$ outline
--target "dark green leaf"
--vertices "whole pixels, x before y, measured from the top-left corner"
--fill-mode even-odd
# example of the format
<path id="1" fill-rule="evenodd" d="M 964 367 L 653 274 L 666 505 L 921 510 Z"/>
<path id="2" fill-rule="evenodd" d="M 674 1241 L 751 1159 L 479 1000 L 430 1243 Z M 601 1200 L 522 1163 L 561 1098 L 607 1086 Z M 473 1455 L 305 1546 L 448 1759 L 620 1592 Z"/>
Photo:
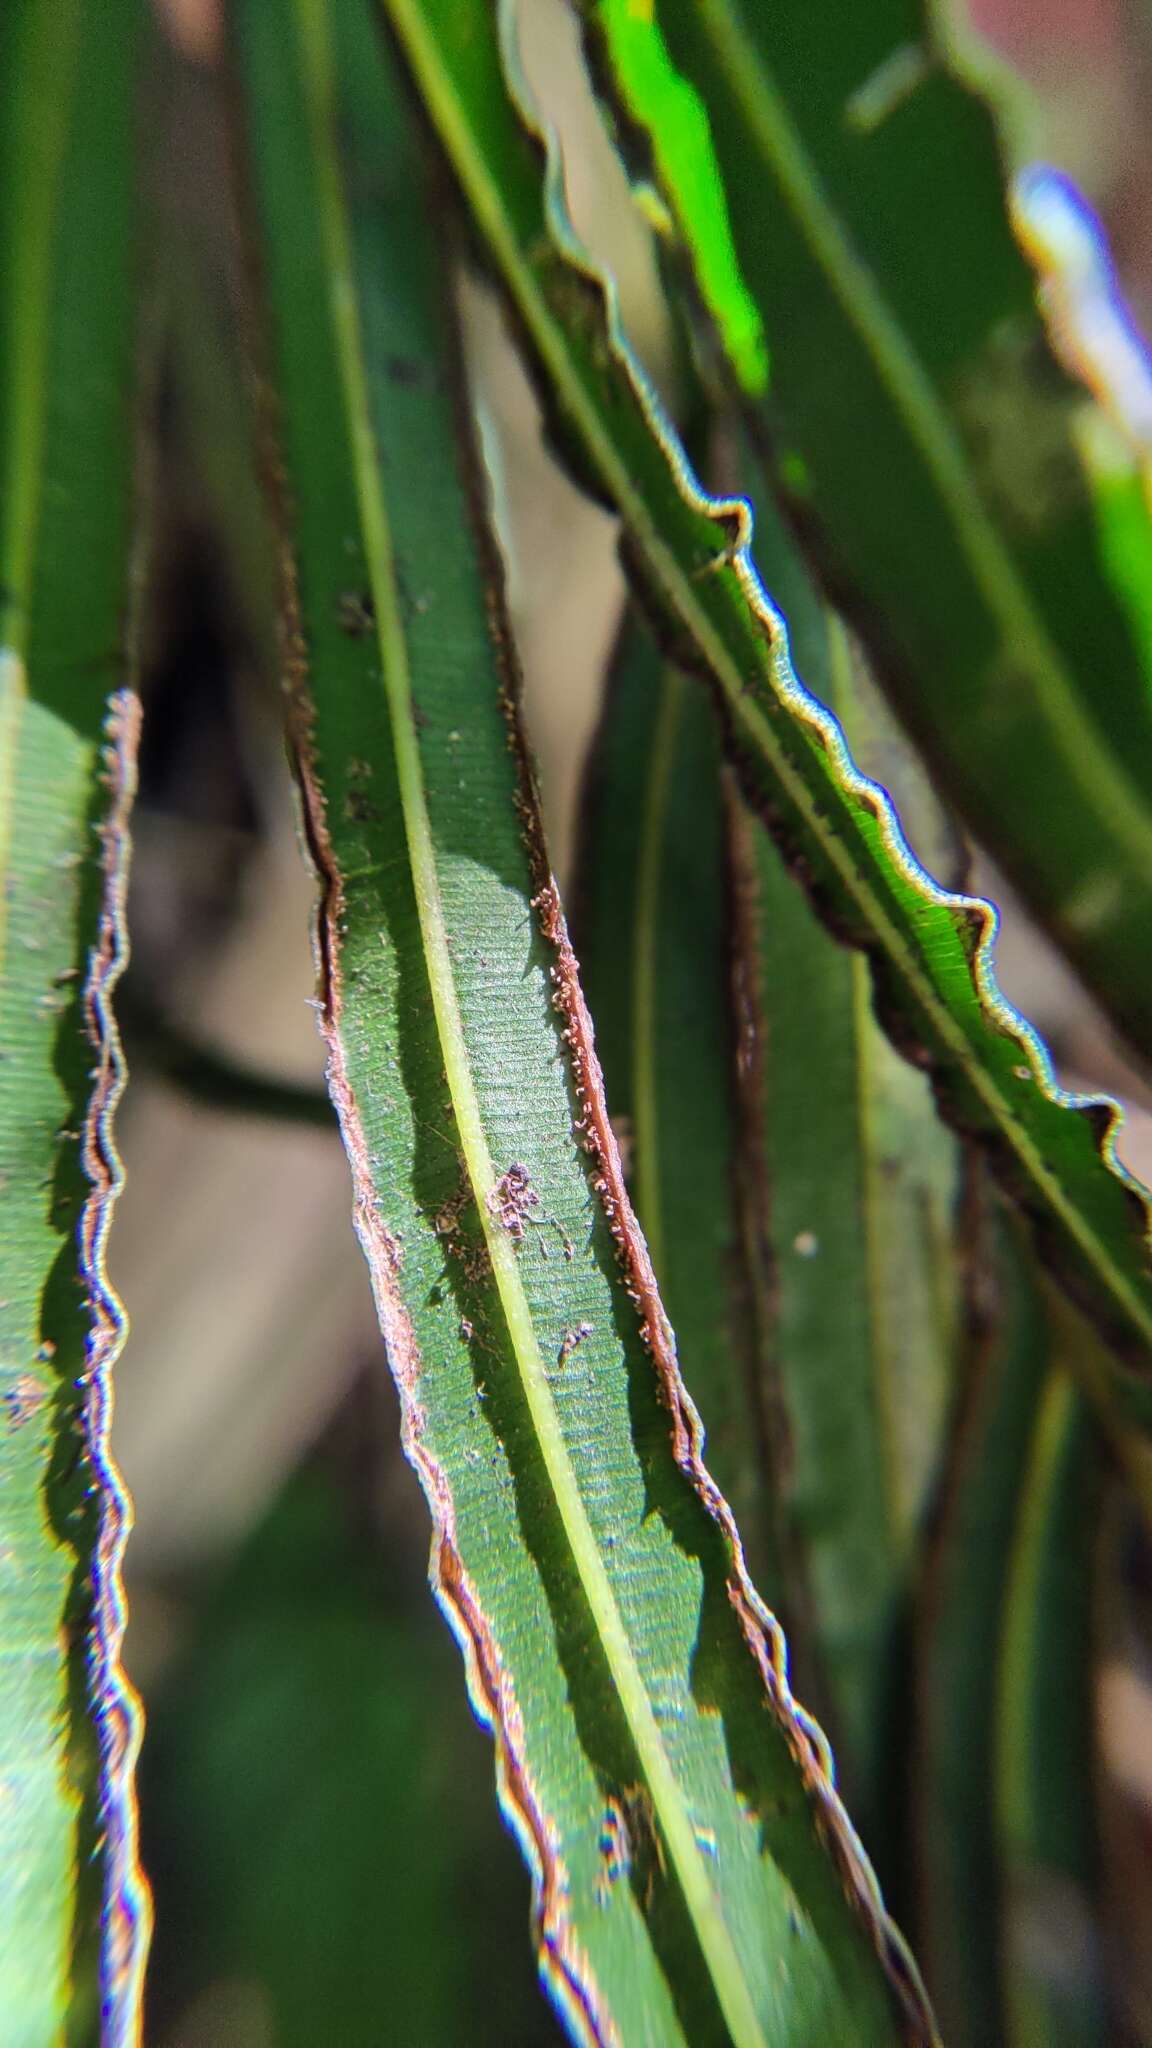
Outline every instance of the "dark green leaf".
<path id="1" fill-rule="evenodd" d="M 1099 1369 L 1090 1335 L 1073 1315 L 1044 1294 L 1022 1242 L 1001 1216 L 978 1216 L 972 1207 L 972 1270 L 977 1287 L 972 1349 L 952 1461 L 921 1603 L 916 1764 L 910 1786 L 919 1896 L 919 1939 L 947 2038 L 958 2045 L 1105 2040 L 1093 1919 L 1095 1894 L 1091 1611 L 1099 1447 L 1076 1379 Z"/>
<path id="2" fill-rule="evenodd" d="M 290 646 L 307 825 L 321 884 L 321 992 L 332 1088 L 353 1167 L 357 1219 L 405 1412 L 405 1444 L 434 1512 L 433 1585 L 465 1653 L 472 1701 L 496 1737 L 501 1800 L 534 1874 L 536 1939 L 545 1980 L 576 2038 L 784 2044 L 797 2033 L 871 2044 L 896 2038 L 901 2002 L 919 2039 L 933 2034 L 910 1967 L 829 1783 L 821 1743 L 790 1700 L 775 1629 L 749 1583 L 729 1510 L 701 1464 L 699 1431 L 626 1195 L 559 902 L 545 862 L 516 716 L 496 574 L 466 458 L 441 243 L 391 59 L 369 11 L 319 0 L 249 1 L 237 13 L 284 480 L 282 511 L 295 566 Z"/>
<path id="3" fill-rule="evenodd" d="M 937 10 L 917 0 L 872 0 L 842 15 L 795 0 L 769 10 L 740 0 L 662 0 L 658 26 L 622 0 L 590 0 L 628 120 L 646 128 L 691 258 L 701 264 L 728 210 L 740 271 L 763 319 L 770 370 L 764 420 L 777 478 L 831 586 L 859 624 L 908 721 L 962 812 L 1140 1048 L 1152 1051 L 1152 985 L 1145 969 L 1152 932 L 1152 731 L 1147 622 L 1152 536 L 1133 460 L 1126 489 L 1111 456 L 1097 478 L 1091 402 L 1057 366 L 1036 303 L 1036 280 L 1012 233 L 992 113 L 974 89 Z M 683 160 L 711 164 L 692 87 L 705 103 L 722 189 L 680 175 Z M 747 384 L 745 323 L 720 308 L 731 365 Z M 1117 563 L 1117 514 L 1139 525 L 1137 577 Z"/>
<path id="4" fill-rule="evenodd" d="M 603 1064 L 609 1107 L 620 1134 L 632 1195 L 673 1326 L 688 1388 L 707 1421 L 709 1463 L 735 1510 L 758 1582 L 776 1607 L 785 1601 L 772 1478 L 775 1401 L 756 1342 L 747 1228 L 757 1228 L 742 1200 L 731 891 L 719 735 L 706 698 L 664 660 L 639 620 L 626 624 L 613 665 L 583 813 L 574 934 Z"/>
<path id="5" fill-rule="evenodd" d="M 1038 1402 L 1007 1575 L 997 1701 L 996 1816 L 1000 1875 L 1004 1900 L 1005 2038 L 1015 2048 L 1042 2041 L 1056 2048 L 1101 2048 L 1111 2037 L 1096 1912 L 1099 1879 L 1095 1803 L 1093 1586 L 1100 1485 L 1099 1441 L 1078 1388 L 1066 1367 L 1069 1353 L 1092 1342 L 1069 1316 L 1057 1322 L 1052 1364 Z"/>
<path id="6" fill-rule="evenodd" d="M 389 0 L 388 9 L 482 237 L 508 291 L 566 442 L 622 516 L 628 548 L 652 603 L 683 653 L 712 677 L 747 782 L 777 835 L 803 865 L 814 894 L 842 934 L 872 955 L 885 1017 L 894 1035 L 932 1068 L 940 1102 L 953 1120 L 984 1138 L 1007 1185 L 1025 1202 L 1066 1286 L 1083 1296 L 1145 1374 L 1152 1326 L 1146 1207 L 1113 1160 L 1110 1109 L 1073 1104 L 1056 1090 L 1042 1048 L 996 990 L 988 954 L 995 917 L 987 906 L 949 896 L 929 881 L 909 855 L 884 795 L 854 771 L 837 725 L 798 684 L 790 666 L 783 622 L 765 596 L 746 549 L 747 507 L 704 497 L 616 323 L 611 295 L 576 246 L 563 207 L 556 152 L 544 171 L 522 83 L 515 111 L 507 101 L 494 24 L 481 0 Z M 1121 1377 L 1120 1397 L 1142 1399 Z"/>

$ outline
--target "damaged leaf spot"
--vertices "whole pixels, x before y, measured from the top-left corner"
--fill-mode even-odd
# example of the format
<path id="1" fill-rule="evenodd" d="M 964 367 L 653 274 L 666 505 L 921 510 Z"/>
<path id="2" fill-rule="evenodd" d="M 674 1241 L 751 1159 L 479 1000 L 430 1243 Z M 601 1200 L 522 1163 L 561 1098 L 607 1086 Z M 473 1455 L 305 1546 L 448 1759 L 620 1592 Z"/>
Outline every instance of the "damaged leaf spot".
<path id="1" fill-rule="evenodd" d="M 565 1329 L 557 1356 L 557 1367 L 562 1370 L 574 1351 L 580 1343 L 593 1334 L 593 1324 L 583 1319 L 578 1325 Z"/>
<path id="2" fill-rule="evenodd" d="M 489 1212 L 509 1235 L 518 1242 L 522 1240 L 526 1225 L 535 1220 L 533 1213 L 540 1206 L 539 1197 L 532 1184 L 526 1168 L 518 1162 L 513 1162 L 490 1191 L 486 1199 Z"/>

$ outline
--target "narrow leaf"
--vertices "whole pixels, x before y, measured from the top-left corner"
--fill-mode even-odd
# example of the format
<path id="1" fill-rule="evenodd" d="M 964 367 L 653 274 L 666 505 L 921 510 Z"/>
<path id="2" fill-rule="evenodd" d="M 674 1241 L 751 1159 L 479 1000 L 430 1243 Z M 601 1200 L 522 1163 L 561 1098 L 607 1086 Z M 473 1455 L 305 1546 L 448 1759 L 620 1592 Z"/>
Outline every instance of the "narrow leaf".
<path id="1" fill-rule="evenodd" d="M 808 1578 L 810 1624 L 823 1667 L 833 1733 L 864 1838 L 880 1844 L 893 1737 L 890 1712 L 903 1684 L 901 1636 L 925 1510 L 937 1476 L 952 1383 L 958 1320 L 960 1146 L 936 1117 L 927 1081 L 896 1054 L 871 1015 L 866 964 L 822 932 L 759 824 L 739 815 L 733 819 L 741 884 L 746 1024 L 744 1070 L 745 1128 L 758 1157 L 764 1201 L 761 1298 L 770 1311 L 763 1342 L 777 1377 L 788 1434 L 787 1510 Z M 792 616 L 824 696 L 843 718 L 863 757 L 876 759 L 882 744 L 841 624 L 826 614 L 811 615 L 798 588 Z M 795 566 L 781 537 L 771 559 L 787 583 Z"/>
<path id="2" fill-rule="evenodd" d="M 1099 1442 L 1070 1368 L 1076 1351 L 1093 1348 L 1085 1327 L 1041 1289 L 1021 1238 L 995 1217 L 972 1210 L 976 1321 L 955 1449 L 921 1603 L 916 1758 L 910 1793 L 919 1891 L 919 1937 L 947 2038 L 958 2043 L 1104 2040 L 1101 1976 L 1093 1926 L 1095 1884 L 1092 1600 Z"/>
<path id="3" fill-rule="evenodd" d="M 466 424 L 442 275 L 443 209 L 427 194 L 391 58 L 370 11 L 315 0 L 237 10 L 285 482 L 283 513 L 296 567 L 290 647 L 307 828 L 321 883 L 321 994 L 333 1092 L 353 1167 L 356 1215 L 404 1408 L 404 1440 L 433 1512 L 432 1583 L 464 1652 L 473 1705 L 495 1734 L 501 1801 L 534 1875 L 536 1941 L 545 1982 L 578 2040 L 785 2042 L 797 2033 L 869 2044 L 897 2038 L 899 2006 L 917 2040 L 934 2037 L 915 1979 L 831 1786 L 823 1743 L 790 1699 L 777 1630 L 750 1584 L 730 1511 L 702 1465 L 700 1432 L 628 1202 L 563 917 L 545 860 L 514 705 L 498 579 L 460 450 Z"/>
<path id="4" fill-rule="evenodd" d="M 936 10 L 907 0 L 871 0 L 845 20 L 796 0 L 769 11 L 734 0 L 664 0 L 657 25 L 622 0 L 588 0 L 630 127 L 643 124 L 693 262 L 714 243 L 726 206 L 742 276 L 761 314 L 770 368 L 765 421 L 777 481 L 831 586 L 859 624 L 911 727 L 966 818 L 1141 1049 L 1152 1050 L 1152 986 L 1144 969 L 1152 927 L 1152 704 L 1148 690 L 1147 598 L 1113 575 L 1116 481 L 1092 477 L 1094 407 L 1057 365 L 1036 302 L 1036 280 L 1012 232 L 993 114 L 973 89 Z M 706 108 L 723 197 L 678 174 L 702 101 Z M 1152 560 L 1152 534 L 1131 460 L 1130 515 L 1142 520 L 1143 583 Z M 722 325 L 733 371 L 742 374 L 743 326 Z"/>
<path id="5" fill-rule="evenodd" d="M 133 439 L 129 403 L 133 355 L 133 114 L 139 17 L 133 0 L 18 0 L 0 13 L 0 856 L 0 1634 L 3 1640 L 0 1729 L 0 2008 L 9 2040 L 33 2043 L 92 2034 L 99 2004 L 108 2041 L 134 2040 L 150 1911 L 137 1863 L 133 1771 L 139 1732 L 136 1703 L 119 1664 L 124 1615 L 120 1571 L 130 1509 L 109 1453 L 110 1372 L 122 1338 L 122 1314 L 104 1272 L 104 1241 L 120 1174 L 110 1127 L 122 1076 L 110 1000 L 123 957 L 122 907 L 138 707 L 124 687 Z"/>
<path id="6" fill-rule="evenodd" d="M 1005 2039 L 1015 2048 L 1041 2040 L 1055 2048 L 1089 2048 L 1113 2038 L 1105 2000 L 1103 1959 L 1095 1914 L 1098 1879 L 1094 1785 L 1093 1588 L 1100 1476 L 1099 1440 L 1076 1385 L 1063 1366 L 1058 1331 L 1053 1361 L 1037 1409 L 1007 1577 L 1003 1639 L 999 1658 L 996 1811 L 1000 1874 L 1005 1904 Z M 1089 1341 L 1082 1331 L 1064 1328 L 1064 1348 Z"/>
<path id="7" fill-rule="evenodd" d="M 961 2048 L 998 2040 L 1002 2025 L 1001 1905 L 993 1801 L 996 1730 L 996 1648 L 1003 1631 L 1006 1567 L 1047 1360 L 1048 1334 L 1041 1293 L 1024 1249 L 1003 1217 L 990 1217 L 983 1207 L 970 1215 L 972 1271 L 979 1279 L 978 1311 L 938 1527 L 930 1551 L 918 1622 L 917 1733 L 910 1816 L 917 1869 L 919 1943 L 941 2012 L 944 2037 Z"/>
<path id="8" fill-rule="evenodd" d="M 996 988 L 990 957 L 996 919 L 990 906 L 940 890 L 911 856 L 885 793 L 854 769 L 838 725 L 802 686 L 791 669 L 783 620 L 764 592 L 749 552 L 750 512 L 744 500 L 715 500 L 703 493 L 619 327 L 612 290 L 579 248 L 566 215 L 556 145 L 543 143 L 506 34 L 505 48 L 515 105 L 507 97 L 496 29 L 483 0 L 387 0 L 387 7 L 476 224 L 509 296 L 552 407 L 557 432 L 622 519 L 627 548 L 651 604 L 684 657 L 709 674 L 750 792 L 838 932 L 872 956 L 881 1010 L 898 1045 L 931 1068 L 938 1100 L 951 1121 L 984 1139 L 1004 1183 L 1023 1202 L 1064 1285 L 1085 1300 L 1146 1380 L 1152 1319 L 1146 1202 L 1114 1160 L 1114 1106 L 1067 1097 L 1056 1086 L 1042 1046 Z M 1121 1402 L 1143 1407 L 1139 1382 L 1120 1373 L 1112 1385 Z"/>
<path id="9" fill-rule="evenodd" d="M 879 1839 L 889 1702 L 900 1686 L 895 1663 L 922 1509 L 936 1471 L 950 1385 L 958 1284 L 952 1219 L 958 1192 L 957 1142 L 937 1121 L 926 1082 L 893 1053 L 869 1012 L 864 962 L 834 944 L 791 883 L 766 833 L 723 788 L 710 709 L 634 625 L 622 639 L 594 761 L 583 839 L 577 944 L 604 1054 L 609 1107 L 626 1122 L 634 1201 L 675 1326 L 686 1383 L 708 1420 L 710 1464 L 728 1493 L 772 1604 L 788 1619 L 794 1657 L 831 1726 L 854 1813 L 868 1840 Z M 811 652 L 833 696 L 830 650 L 845 644 L 819 606 L 804 614 Z M 779 567 L 795 566 L 781 533 Z"/>
<path id="10" fill-rule="evenodd" d="M 628 619 L 614 660 L 583 811 L 574 934 L 602 1060 L 609 1108 L 621 1136 L 630 1189 L 673 1326 L 686 1383 L 707 1421 L 709 1464 L 733 1505 L 756 1576 L 777 1609 L 787 1612 L 786 1584 L 778 1552 L 778 1481 L 773 1483 L 775 1402 L 756 1347 L 745 1203 L 741 1202 L 736 1010 L 732 965 L 731 894 L 719 734 L 707 698 L 664 660 L 640 619 Z"/>

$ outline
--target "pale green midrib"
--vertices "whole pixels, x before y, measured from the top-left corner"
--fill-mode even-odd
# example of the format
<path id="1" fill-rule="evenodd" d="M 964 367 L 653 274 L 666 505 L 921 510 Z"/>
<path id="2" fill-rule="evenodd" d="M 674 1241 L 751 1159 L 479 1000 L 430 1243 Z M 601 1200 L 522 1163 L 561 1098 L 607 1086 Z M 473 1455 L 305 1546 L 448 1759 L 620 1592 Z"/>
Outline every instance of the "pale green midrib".
<path id="1" fill-rule="evenodd" d="M 750 40 L 724 5 L 704 4 L 718 57 L 747 122 L 776 171 L 780 187 L 846 315 L 858 331 L 954 519 L 959 544 L 993 613 L 1000 618 L 1007 641 L 1027 647 L 1038 696 L 1059 754 L 1111 836 L 1119 826 L 1130 855 L 1146 873 L 1152 861 L 1152 817 L 1123 768 L 1083 710 L 1076 688 L 988 514 L 959 440 L 870 270 L 851 250 L 800 139 Z"/>
<path id="2" fill-rule="evenodd" d="M 683 677 L 667 666 L 661 672 L 659 704 L 651 738 L 637 876 L 633 998 L 634 1018 L 633 1082 L 636 1207 L 659 1285 L 663 1286 L 667 1277 L 664 1264 L 664 1208 L 660 1169 L 660 1117 L 656 1067 L 660 1011 L 658 996 L 662 883 L 671 776 L 683 699 Z"/>
<path id="3" fill-rule="evenodd" d="M 16 324 L 16 339 L 4 372 L 7 386 L 2 416 L 7 435 L 0 449 L 0 617 L 6 620 L 0 652 L 0 978 L 5 973 L 8 923 L 8 878 L 11 868 L 19 741 L 27 698 L 27 663 L 31 572 L 40 509 L 46 408 L 45 368 L 54 223 L 78 51 L 79 0 L 41 0 L 33 49 L 40 35 L 55 53 L 48 63 L 42 51 L 27 62 L 27 75 L 36 80 L 49 73 L 55 88 L 45 117 L 41 109 L 41 148 L 37 157 L 44 174 L 23 182 L 8 199 L 21 204 L 20 234 L 10 233 L 11 269 L 0 281 Z M 25 204 L 31 182 L 33 203 Z M 54 44 L 64 39 L 64 55 Z"/>
<path id="4" fill-rule="evenodd" d="M 390 525 L 380 485 L 357 309 L 351 237 L 337 170 L 328 147 L 334 98 L 325 0 L 294 0 L 332 297 L 333 332 L 342 374 L 352 451 L 409 852 L 434 1012 L 460 1139 L 529 1412 L 574 1562 L 648 1785 L 661 1829 L 735 2048 L 768 2048 L 750 1989 L 713 1888 L 582 1499 L 547 1379 L 512 1241 L 490 1212 L 488 1201 L 497 1181 L 470 1066 L 447 937 L 432 830 L 426 802 L 403 624 L 395 582 Z"/>
<path id="5" fill-rule="evenodd" d="M 684 622 L 725 691 L 731 717 L 743 725 L 784 788 L 890 959 L 1058 1220 L 1146 1345 L 1152 1346 L 1152 1302 L 1144 1301 L 1050 1170 L 974 1051 L 964 1030 L 921 971 L 905 941 L 861 876 L 836 833 L 827 831 L 803 781 L 781 749 L 767 719 L 750 697 L 742 672 L 697 602 L 691 580 L 662 540 L 584 389 L 579 376 L 571 376 L 565 338 L 539 297 L 530 271 L 523 265 L 514 231 L 507 228 L 499 194 L 486 175 L 451 87 L 440 69 L 439 55 L 417 12 L 418 0 L 384 0 L 420 75 L 424 91 L 479 221 L 490 240 L 529 328 L 621 509 L 661 581 L 666 598 Z M 637 392 L 655 439 L 672 467 L 678 489 L 690 503 L 689 489 L 679 474 L 674 449 L 653 418 L 653 403 Z"/>

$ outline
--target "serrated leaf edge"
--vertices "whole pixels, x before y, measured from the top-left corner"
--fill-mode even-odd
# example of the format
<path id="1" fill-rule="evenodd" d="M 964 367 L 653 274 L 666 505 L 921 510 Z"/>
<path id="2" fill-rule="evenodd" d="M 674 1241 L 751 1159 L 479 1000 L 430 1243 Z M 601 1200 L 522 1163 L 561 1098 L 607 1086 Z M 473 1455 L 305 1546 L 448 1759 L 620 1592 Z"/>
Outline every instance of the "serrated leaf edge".
<path id="1" fill-rule="evenodd" d="M 752 560 L 753 509 L 745 498 L 713 496 L 703 488 L 624 330 L 615 281 L 584 247 L 568 213 L 560 141 L 535 104 L 518 56 L 514 0 L 495 0 L 505 81 L 516 116 L 543 158 L 546 214 L 553 245 L 570 268 L 592 286 L 601 305 L 608 351 L 623 373 L 685 505 L 721 528 L 716 560 L 734 573 L 749 610 L 766 641 L 775 695 L 827 757 L 841 791 L 873 815 L 892 865 L 925 903 L 948 912 L 964 950 L 981 1014 L 988 1025 L 1020 1049 L 1024 1073 L 1051 1103 L 1088 1119 L 1098 1160 L 1142 1211 L 1145 1250 L 1152 1234 L 1148 1192 L 1117 1156 L 1115 1139 L 1124 1115 L 1113 1097 L 1075 1093 L 1060 1087 L 1044 1041 L 998 987 L 993 959 L 1000 914 L 987 900 L 946 890 L 921 865 L 908 845 L 888 793 L 856 768 L 837 720 L 806 688 L 792 669 L 786 621 L 774 605 Z M 1146 1301 L 1066 1195 L 1060 1176 L 1052 1171 L 943 1003 L 923 993 L 923 978 L 900 933 L 878 903 L 867 912 L 876 938 L 925 1007 L 967 1081 L 1047 1202 L 1147 1351 L 1152 1351 L 1152 1297 Z M 438 63 L 434 40 L 419 14 L 418 0 L 382 0 L 423 82 L 429 85 Z M 763 711 L 745 688 L 727 700 L 729 712 L 754 734 L 758 752 L 770 759 L 775 751 Z M 827 849 L 851 894 L 855 887 L 851 861 L 833 837 Z M 457 123 L 455 107 L 441 94 L 435 112 L 448 126 Z M 481 222 L 498 247 L 506 238 L 497 220 Z M 796 800 L 811 809 L 806 790 Z"/>

